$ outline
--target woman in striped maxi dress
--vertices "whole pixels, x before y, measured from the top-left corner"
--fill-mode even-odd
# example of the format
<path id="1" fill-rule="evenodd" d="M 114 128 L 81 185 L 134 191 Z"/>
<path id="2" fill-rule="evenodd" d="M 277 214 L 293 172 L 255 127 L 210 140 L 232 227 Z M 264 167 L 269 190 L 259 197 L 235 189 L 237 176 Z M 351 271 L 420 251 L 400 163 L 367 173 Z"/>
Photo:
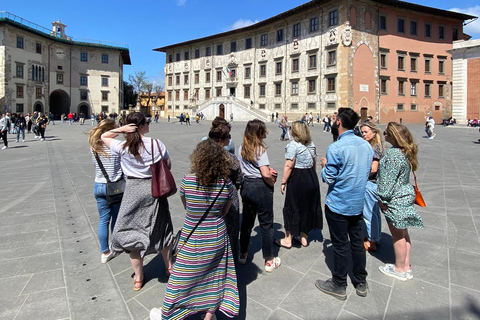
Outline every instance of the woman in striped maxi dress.
<path id="1" fill-rule="evenodd" d="M 219 310 L 229 317 L 233 318 L 239 314 L 239 298 L 234 261 L 224 217 L 228 213 L 232 200 L 234 188 L 231 181 L 227 178 L 233 165 L 231 158 L 218 143 L 209 139 L 199 143 L 190 158 L 192 163 L 191 173 L 184 176 L 180 189 L 181 200 L 187 212 L 179 244 L 180 249 L 170 277 L 167 286 L 162 310 L 155 308 L 151 310 L 150 316 L 151 320 L 162 320 L 184 319 L 190 315 L 200 312 L 206 312 L 205 319 L 209 320 L 214 319 L 214 313 Z M 203 222 L 201 222 L 185 244 L 185 240 L 218 194 L 218 198 Z"/>

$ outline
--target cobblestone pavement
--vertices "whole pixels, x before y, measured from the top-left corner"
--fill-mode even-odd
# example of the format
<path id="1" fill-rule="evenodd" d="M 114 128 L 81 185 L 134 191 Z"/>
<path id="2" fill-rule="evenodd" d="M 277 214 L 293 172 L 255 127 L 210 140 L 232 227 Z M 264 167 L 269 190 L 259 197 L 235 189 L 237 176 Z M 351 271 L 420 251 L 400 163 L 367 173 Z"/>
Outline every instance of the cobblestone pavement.
<path id="1" fill-rule="evenodd" d="M 420 147 L 420 167 L 417 173 L 421 190 L 427 203 L 427 208 L 417 208 L 425 222 L 425 230 L 410 230 L 413 245 L 412 262 L 415 278 L 405 283 L 382 276 L 377 266 L 393 261 L 392 239 L 385 224 L 378 252 L 367 257 L 368 280 L 370 288 L 367 299 L 357 296 L 350 280 L 347 290 L 348 299 L 342 302 L 324 294 L 315 288 L 314 280 L 329 278 L 332 265 L 332 249 L 327 229 L 311 233 L 312 242 L 305 248 L 279 249 L 282 266 L 270 275 L 263 271 L 258 225 L 253 231 L 248 264 L 239 268 L 239 286 L 241 294 L 241 319 L 480 319 L 480 244 L 479 240 L 480 218 L 480 150 L 478 130 L 464 127 L 437 127 L 435 140 L 424 139 L 423 125 L 409 125 Z M 161 257 L 150 255 L 146 260 L 146 285 L 139 293 L 132 290 L 131 269 L 128 257 L 125 253 L 104 265 L 100 264 L 100 251 L 96 234 L 98 215 L 93 195 L 94 174 L 86 137 L 91 125 L 57 123 L 48 127 L 45 142 L 41 142 L 28 135 L 25 143 L 15 143 L 13 135 L 9 135 L 10 148 L 0 151 L 1 203 L 0 248 L 0 319 L 147 319 L 150 308 L 161 306 L 167 281 Z M 164 122 L 152 123 L 150 136 L 161 139 L 167 146 L 173 162 L 173 172 L 178 184 L 189 168 L 189 156 L 195 145 L 209 131 L 209 123 L 188 126 Z M 280 130 L 274 123 L 267 123 L 270 133 L 267 139 L 269 157 L 272 165 L 281 174 L 284 162 L 284 147 L 287 142 L 279 141 Z M 275 220 L 275 237 L 283 236 L 282 217 L 283 198 L 277 185 L 274 198 Z M 311 128 L 319 155 L 324 155 L 327 146 L 331 141 L 331 135 L 323 132 L 320 124 Z M 175 195 L 169 199 L 175 230 L 182 226 L 184 214 L 179 197 Z M 236 146 L 241 144 L 245 122 L 235 122 L 231 133 Z M 322 204 L 326 193 L 326 184 L 321 184 Z M 226 317 L 217 313 L 219 320 Z"/>

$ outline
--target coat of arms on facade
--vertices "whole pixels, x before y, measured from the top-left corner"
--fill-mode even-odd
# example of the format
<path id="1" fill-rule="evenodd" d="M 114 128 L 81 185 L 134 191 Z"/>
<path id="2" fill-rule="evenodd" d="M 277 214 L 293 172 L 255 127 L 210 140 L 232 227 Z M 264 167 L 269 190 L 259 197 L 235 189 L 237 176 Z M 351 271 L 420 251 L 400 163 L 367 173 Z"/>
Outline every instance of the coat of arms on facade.
<path id="1" fill-rule="evenodd" d="M 299 46 L 298 39 L 293 39 L 293 51 L 296 52 L 299 50 Z"/>
<path id="2" fill-rule="evenodd" d="M 333 44 L 337 42 L 337 29 L 332 29 L 329 31 L 328 38 L 328 44 Z"/>
<path id="3" fill-rule="evenodd" d="M 261 58 L 265 58 L 266 56 L 266 50 L 264 49 L 262 49 L 261 52 L 260 56 L 261 54 Z"/>
<path id="4" fill-rule="evenodd" d="M 185 62 L 184 67 L 185 70 L 188 70 L 189 68 L 188 62 Z"/>
<path id="5" fill-rule="evenodd" d="M 228 65 L 232 65 L 236 66 L 238 63 L 237 64 L 237 59 L 235 53 L 231 53 L 229 56 L 229 60 Z"/>
<path id="6" fill-rule="evenodd" d="M 345 24 L 342 35 L 342 41 L 344 46 L 350 46 L 352 42 L 352 30 L 350 25 L 348 21 L 346 21 Z"/>
<path id="7" fill-rule="evenodd" d="M 171 72 L 172 72 L 172 68 L 173 70 L 172 65 L 173 64 L 169 64 L 168 67 L 168 71 Z"/>
<path id="8" fill-rule="evenodd" d="M 210 60 L 208 57 L 205 61 L 205 66 L 208 68 L 210 68 Z"/>

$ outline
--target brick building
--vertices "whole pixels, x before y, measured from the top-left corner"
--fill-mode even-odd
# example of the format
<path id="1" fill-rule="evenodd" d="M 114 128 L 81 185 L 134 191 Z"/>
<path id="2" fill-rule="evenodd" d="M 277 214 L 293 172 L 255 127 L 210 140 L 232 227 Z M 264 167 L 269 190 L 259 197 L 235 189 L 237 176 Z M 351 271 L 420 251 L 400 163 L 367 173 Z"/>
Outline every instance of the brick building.
<path id="1" fill-rule="evenodd" d="M 368 0 L 360 2 L 351 0 L 313 0 L 276 16 L 247 27 L 154 49 L 166 53 L 166 112 L 175 115 L 185 111 L 203 113 L 209 117 L 218 116 L 226 117 L 233 112 L 236 119 L 267 118 L 277 112 L 298 118 L 307 112 L 320 115 L 331 114 L 339 107 L 351 106 L 365 118 L 370 115 L 382 123 L 390 121 L 423 122 L 426 115 L 432 115 L 438 120 L 451 113 L 451 58 L 448 52 L 454 40 L 463 39 L 463 22 L 476 18 L 469 15 L 432 8 L 395 0 Z"/>

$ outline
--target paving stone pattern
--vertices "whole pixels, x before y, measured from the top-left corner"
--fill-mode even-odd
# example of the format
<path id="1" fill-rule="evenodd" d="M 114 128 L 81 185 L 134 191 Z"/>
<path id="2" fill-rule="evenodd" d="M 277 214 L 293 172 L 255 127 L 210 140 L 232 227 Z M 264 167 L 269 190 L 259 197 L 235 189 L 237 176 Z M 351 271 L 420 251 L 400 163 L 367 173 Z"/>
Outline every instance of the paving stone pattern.
<path id="1" fill-rule="evenodd" d="M 279 269 L 270 274 L 264 273 L 258 225 L 253 229 L 248 264 L 239 267 L 238 274 L 241 299 L 241 319 L 453 319 L 480 319 L 480 196 L 480 147 L 478 130 L 459 126 L 445 128 L 437 126 L 435 140 L 425 139 L 422 125 L 409 125 L 420 147 L 420 167 L 417 173 L 419 184 L 427 204 L 427 208 L 417 208 L 425 222 L 425 230 L 411 229 L 413 247 L 412 256 L 413 280 L 402 282 L 387 278 L 378 271 L 378 266 L 394 261 L 392 239 L 384 222 L 379 252 L 367 255 L 368 280 L 370 289 L 367 299 L 357 296 L 350 280 L 347 290 L 348 300 L 340 301 L 322 293 L 314 287 L 315 280 L 330 278 L 333 255 L 328 229 L 312 232 L 310 245 L 305 248 L 280 249 L 278 253 L 283 262 Z M 93 195 L 94 173 L 87 142 L 88 125 L 58 123 L 47 128 L 45 143 L 28 134 L 26 143 L 15 143 L 13 135 L 9 135 L 10 149 L 0 151 L 1 208 L 0 243 L 0 319 L 147 319 L 150 308 L 161 306 L 167 281 L 161 257 L 150 255 L 145 260 L 146 283 L 141 291 L 133 292 L 132 271 L 128 257 L 125 253 L 104 265 L 100 264 L 100 252 L 97 236 L 98 213 Z M 188 126 L 162 121 L 158 124 L 152 123 L 150 136 L 161 139 L 167 146 L 173 162 L 173 173 L 178 184 L 189 169 L 189 156 L 196 144 L 209 130 L 210 122 Z M 287 142 L 279 141 L 281 130 L 273 123 L 268 123 L 269 134 L 267 139 L 269 159 L 281 176 L 284 162 L 284 148 Z M 276 185 L 274 200 L 276 239 L 283 236 L 283 197 Z M 319 156 L 323 156 L 332 139 L 330 134 L 322 132 L 323 126 L 317 124 L 311 128 Z M 182 226 L 185 212 L 176 194 L 169 199 L 173 222 L 176 230 Z M 232 136 L 237 148 L 241 143 L 245 122 L 234 122 Z M 326 185 L 321 183 L 322 202 L 326 193 Z M 217 313 L 218 319 L 227 319 L 224 315 Z M 199 314 L 189 319 L 200 319 Z"/>

